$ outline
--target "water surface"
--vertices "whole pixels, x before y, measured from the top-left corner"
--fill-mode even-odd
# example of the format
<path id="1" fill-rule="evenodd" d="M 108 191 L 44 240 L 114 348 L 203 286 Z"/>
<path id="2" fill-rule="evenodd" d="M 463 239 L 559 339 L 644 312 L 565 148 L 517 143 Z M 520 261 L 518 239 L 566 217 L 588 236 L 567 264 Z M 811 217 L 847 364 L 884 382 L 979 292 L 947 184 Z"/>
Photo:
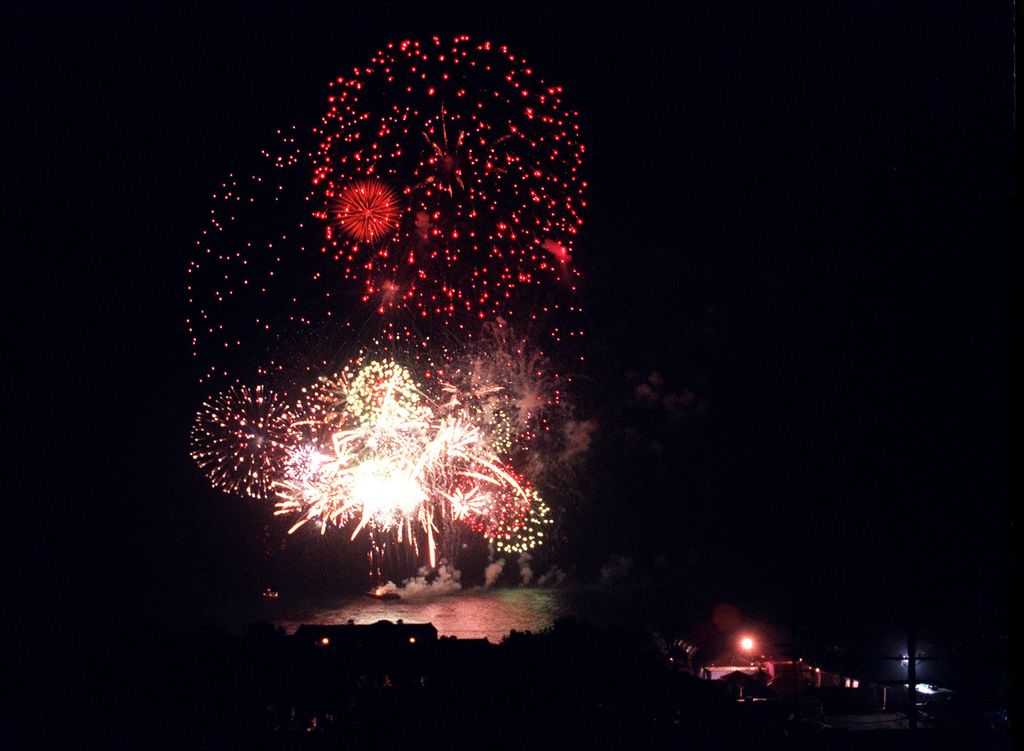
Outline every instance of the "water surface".
<path id="1" fill-rule="evenodd" d="M 500 642 L 511 630 L 536 632 L 548 627 L 559 617 L 574 615 L 574 610 L 562 590 L 521 588 L 479 590 L 427 591 L 403 595 L 402 600 L 377 600 L 364 596 L 347 597 L 326 605 L 294 609 L 283 606 L 277 614 L 270 613 L 268 619 L 292 633 L 301 623 L 344 624 L 350 620 L 359 625 L 371 624 L 381 620 L 398 621 L 409 623 L 431 623 L 437 628 L 439 635 L 463 638 L 486 638 L 495 643 Z"/>

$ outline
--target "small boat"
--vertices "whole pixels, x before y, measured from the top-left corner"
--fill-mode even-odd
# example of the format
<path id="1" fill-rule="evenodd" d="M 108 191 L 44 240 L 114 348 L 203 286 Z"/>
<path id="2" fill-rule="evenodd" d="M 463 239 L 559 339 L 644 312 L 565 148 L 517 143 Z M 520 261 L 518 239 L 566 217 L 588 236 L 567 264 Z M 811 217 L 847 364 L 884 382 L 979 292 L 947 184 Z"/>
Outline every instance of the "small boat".
<path id="1" fill-rule="evenodd" d="M 363 594 L 366 596 L 374 599 L 383 600 L 397 600 L 402 598 L 397 592 L 385 590 L 382 588 L 378 588 Z"/>
<path id="2" fill-rule="evenodd" d="M 262 593 L 262 597 L 269 599 L 279 599 L 279 592 L 268 587 Z"/>

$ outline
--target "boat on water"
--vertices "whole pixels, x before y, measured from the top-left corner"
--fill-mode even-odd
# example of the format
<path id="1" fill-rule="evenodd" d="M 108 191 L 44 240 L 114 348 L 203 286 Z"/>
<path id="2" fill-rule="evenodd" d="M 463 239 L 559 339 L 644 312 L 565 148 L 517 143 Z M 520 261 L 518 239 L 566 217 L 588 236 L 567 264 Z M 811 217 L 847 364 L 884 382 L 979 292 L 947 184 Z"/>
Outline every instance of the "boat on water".
<path id="1" fill-rule="evenodd" d="M 402 598 L 397 592 L 386 590 L 382 588 L 377 588 L 375 589 L 364 593 L 365 596 L 379 600 L 398 600 Z"/>

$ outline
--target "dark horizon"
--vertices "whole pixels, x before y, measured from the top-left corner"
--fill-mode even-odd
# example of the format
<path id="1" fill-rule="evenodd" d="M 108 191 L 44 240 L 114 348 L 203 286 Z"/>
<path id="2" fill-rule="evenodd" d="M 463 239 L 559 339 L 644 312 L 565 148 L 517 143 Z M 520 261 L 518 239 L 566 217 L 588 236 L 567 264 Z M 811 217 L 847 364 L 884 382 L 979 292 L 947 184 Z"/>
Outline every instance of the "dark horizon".
<path id="1" fill-rule="evenodd" d="M 464 33 L 508 45 L 564 90 L 581 123 L 590 191 L 576 260 L 583 272 L 587 367 L 578 392 L 581 415 L 598 420 L 598 434 L 563 522 L 564 539 L 554 562 L 586 584 L 616 555 L 632 558 L 636 579 L 693 602 L 696 616 L 725 601 L 756 617 L 813 620 L 824 630 L 896 625 L 912 617 L 955 635 L 1007 629 L 1011 567 L 1008 439 L 1013 112 L 1012 5 L 976 9 L 846 2 L 823 9 L 756 9 L 716 1 L 663 12 L 638 7 L 598 15 L 580 4 L 530 13 L 508 7 L 405 11 L 389 6 L 220 4 L 216 9 L 106 3 L 89 10 L 72 3 L 14 9 L 5 48 L 10 74 L 4 84 L 15 163 L 6 319 L 14 337 L 15 454 L 13 577 L 47 618 L 133 618 L 189 606 L 200 612 L 223 598 L 269 585 L 325 593 L 355 587 L 366 565 L 344 536 L 283 539 L 287 525 L 260 506 L 210 489 L 187 455 L 189 426 L 205 392 L 196 382 L 185 325 L 184 270 L 216 185 L 228 172 L 250 170 L 275 129 L 316 119 L 332 79 L 389 41 Z M 667 407 L 686 395 L 687 411 Z"/>

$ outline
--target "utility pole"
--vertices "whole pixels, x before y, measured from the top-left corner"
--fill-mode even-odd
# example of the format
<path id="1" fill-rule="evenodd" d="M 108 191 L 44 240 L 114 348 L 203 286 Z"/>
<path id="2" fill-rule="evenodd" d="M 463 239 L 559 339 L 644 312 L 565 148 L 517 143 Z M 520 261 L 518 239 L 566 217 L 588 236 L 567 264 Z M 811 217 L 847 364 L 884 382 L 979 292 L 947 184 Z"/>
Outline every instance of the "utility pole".
<path id="1" fill-rule="evenodd" d="M 884 659 L 892 659 L 907 662 L 907 673 L 908 705 L 907 713 L 908 729 L 914 732 L 918 727 L 917 694 L 917 663 L 927 658 L 922 657 L 918 655 L 916 626 L 912 621 L 907 630 L 907 654 L 903 656 L 888 656 Z"/>
<path id="2" fill-rule="evenodd" d="M 908 697 L 909 701 L 908 714 L 908 727 L 911 732 L 917 729 L 917 691 L 916 689 L 917 681 L 916 669 L 917 657 L 916 629 L 914 624 L 911 624 L 908 633 L 908 669 L 907 673 L 908 677 Z"/>

